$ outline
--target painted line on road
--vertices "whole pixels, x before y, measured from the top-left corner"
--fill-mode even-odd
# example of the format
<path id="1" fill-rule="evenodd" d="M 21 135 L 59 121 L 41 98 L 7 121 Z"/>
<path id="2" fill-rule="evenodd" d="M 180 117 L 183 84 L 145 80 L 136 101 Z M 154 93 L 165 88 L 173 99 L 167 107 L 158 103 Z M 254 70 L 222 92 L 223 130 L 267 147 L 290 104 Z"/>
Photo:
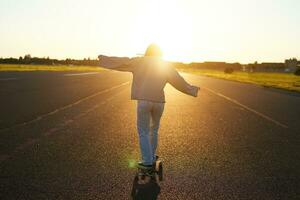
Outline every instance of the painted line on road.
<path id="1" fill-rule="evenodd" d="M 288 126 L 266 115 L 251 108 L 241 103 L 236 100 L 226 96 L 220 93 L 206 87 L 202 87 L 204 86 L 201 87 L 212 93 L 229 101 L 247 110 L 248 111 L 253 113 L 259 116 L 264 119 L 269 121 L 283 128 L 289 128 Z"/>
<path id="2" fill-rule="evenodd" d="M 92 75 L 100 73 L 101 72 L 87 72 L 85 73 L 79 73 L 65 74 L 62 76 L 77 76 L 88 75 Z"/>
<path id="3" fill-rule="evenodd" d="M 14 80 L 18 80 L 18 78 L 0 78 L 0 81 L 7 81 Z"/>
<path id="4" fill-rule="evenodd" d="M 13 158 L 19 153 L 29 147 L 37 144 L 44 138 L 49 137 L 55 134 L 55 133 L 63 128 L 68 125 L 94 111 L 102 105 L 105 104 L 115 98 L 116 96 L 121 94 L 124 90 L 122 90 L 114 94 L 105 100 L 102 101 L 74 117 L 70 119 L 65 120 L 61 123 L 59 124 L 55 127 L 49 129 L 42 133 L 40 137 L 36 138 L 30 138 L 28 139 L 23 143 L 17 146 L 14 151 L 11 152 L 13 153 L 0 155 L 0 164 L 5 161 L 11 158 Z"/>
<path id="5" fill-rule="evenodd" d="M 61 111 L 67 109 L 87 100 L 102 94 L 113 90 L 129 84 L 129 81 L 128 81 L 126 82 L 125 82 L 107 89 L 102 90 L 86 97 L 84 97 L 77 101 L 67 105 L 63 106 L 52 111 L 41 115 L 36 117 L 36 118 L 31 120 L 14 125 L 14 126 L 2 129 L 0 129 L 0 132 L 6 131 L 11 129 L 24 126 L 41 120 L 45 118 Z"/>
<path id="6" fill-rule="evenodd" d="M 85 116 L 91 112 L 95 111 L 96 109 L 102 105 L 107 103 L 108 102 L 109 102 L 124 91 L 125 90 L 122 90 L 114 94 L 105 100 L 100 102 L 97 104 L 86 110 L 82 112 L 76 116 L 70 119 L 64 121 L 60 124 L 53 128 L 51 128 L 46 131 L 41 135 L 45 136 L 49 136 L 52 135 L 58 131 L 59 130 L 68 125 L 81 118 Z"/>

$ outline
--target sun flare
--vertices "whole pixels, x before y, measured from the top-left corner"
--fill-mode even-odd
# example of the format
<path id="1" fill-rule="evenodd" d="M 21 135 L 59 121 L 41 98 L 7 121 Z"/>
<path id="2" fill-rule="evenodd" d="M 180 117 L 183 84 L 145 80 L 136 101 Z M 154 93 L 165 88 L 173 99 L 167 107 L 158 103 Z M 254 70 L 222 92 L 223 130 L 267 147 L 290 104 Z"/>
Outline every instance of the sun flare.
<path id="1" fill-rule="evenodd" d="M 158 44 L 161 48 L 164 54 L 164 58 L 167 60 L 180 60 L 184 61 L 189 59 L 189 56 L 192 51 L 192 28 L 191 23 L 187 16 L 174 5 L 169 2 L 158 2 L 155 4 L 150 4 L 144 5 L 149 7 L 148 12 L 140 14 L 141 18 L 137 19 L 134 25 L 133 37 L 132 40 L 135 46 L 142 50 L 150 43 L 154 43 Z"/>

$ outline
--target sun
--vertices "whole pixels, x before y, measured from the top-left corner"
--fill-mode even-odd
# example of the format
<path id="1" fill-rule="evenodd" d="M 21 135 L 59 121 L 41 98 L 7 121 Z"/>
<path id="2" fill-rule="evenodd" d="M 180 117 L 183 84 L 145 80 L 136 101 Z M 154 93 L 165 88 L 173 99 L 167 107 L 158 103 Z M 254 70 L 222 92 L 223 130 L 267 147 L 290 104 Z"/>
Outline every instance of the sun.
<path id="1" fill-rule="evenodd" d="M 137 48 L 142 50 L 146 48 L 150 43 L 155 43 L 160 46 L 164 54 L 164 59 L 168 60 L 177 61 L 188 61 L 190 57 L 192 50 L 193 39 L 192 30 L 192 24 L 188 16 L 184 13 L 173 3 L 166 1 L 161 2 L 153 3 L 146 3 L 147 9 L 143 9 L 144 11 L 147 10 L 147 12 L 139 14 L 140 18 L 135 20 L 135 23 L 133 24 L 132 39 L 133 43 Z"/>

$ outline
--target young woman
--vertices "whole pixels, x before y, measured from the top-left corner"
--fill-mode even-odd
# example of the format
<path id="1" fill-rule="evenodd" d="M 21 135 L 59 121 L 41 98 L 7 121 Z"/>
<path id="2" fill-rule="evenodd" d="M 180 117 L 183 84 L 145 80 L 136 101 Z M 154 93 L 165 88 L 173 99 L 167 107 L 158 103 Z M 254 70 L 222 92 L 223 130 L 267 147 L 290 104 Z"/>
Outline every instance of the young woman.
<path id="1" fill-rule="evenodd" d="M 114 57 L 100 56 L 98 57 L 100 61 L 100 66 L 114 70 L 132 72 L 133 76 L 133 80 L 131 90 L 131 99 L 137 100 L 137 128 L 139 136 L 140 149 L 142 160 L 137 167 L 147 170 L 147 169 L 151 170 L 153 163 L 155 163 L 157 157 L 156 152 L 160 120 L 164 109 L 165 100 L 164 89 L 166 83 L 169 83 L 178 90 L 186 94 L 196 97 L 198 93 L 199 87 L 193 86 L 187 83 L 173 67 L 168 63 L 162 60 L 162 52 L 158 46 L 152 43 L 147 49 L 143 57 L 130 59 Z"/>

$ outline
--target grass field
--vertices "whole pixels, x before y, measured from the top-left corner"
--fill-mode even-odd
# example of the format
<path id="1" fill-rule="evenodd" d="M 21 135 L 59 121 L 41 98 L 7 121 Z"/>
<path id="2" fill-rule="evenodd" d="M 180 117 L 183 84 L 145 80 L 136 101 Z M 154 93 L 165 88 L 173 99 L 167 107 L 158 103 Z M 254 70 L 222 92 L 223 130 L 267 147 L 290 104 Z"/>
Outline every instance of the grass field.
<path id="1" fill-rule="evenodd" d="M 208 70 L 186 69 L 180 69 L 180 71 L 189 73 L 202 75 L 219 78 L 223 79 L 236 81 L 250 83 L 268 87 L 271 87 L 283 89 L 287 90 L 300 92 L 300 76 L 292 75 L 294 74 L 274 73 L 256 73 L 238 72 L 234 72 L 231 74 L 226 74 L 222 71 L 214 70 Z"/>
<path id="2" fill-rule="evenodd" d="M 271 87 L 300 92 L 300 76 L 296 76 L 292 74 L 274 73 L 255 73 L 239 72 L 235 72 L 231 74 L 226 74 L 222 71 L 214 70 L 203 70 L 193 69 L 189 68 L 185 69 L 180 68 L 179 70 L 183 72 L 202 75 L 224 79 L 255 84 L 268 87 Z M 104 68 L 92 66 L 67 66 L 61 65 L 62 66 L 55 65 L 57 66 L 35 65 L 22 65 L 4 64 L 0 64 L 0 72 L 3 71 L 86 71 L 100 71 L 105 70 Z"/>
<path id="3" fill-rule="evenodd" d="M 104 70 L 104 69 L 100 67 L 90 66 L 73 66 L 57 65 L 53 66 L 41 65 L 23 65 L 5 64 L 0 64 L 0 71 L 100 71 Z"/>

